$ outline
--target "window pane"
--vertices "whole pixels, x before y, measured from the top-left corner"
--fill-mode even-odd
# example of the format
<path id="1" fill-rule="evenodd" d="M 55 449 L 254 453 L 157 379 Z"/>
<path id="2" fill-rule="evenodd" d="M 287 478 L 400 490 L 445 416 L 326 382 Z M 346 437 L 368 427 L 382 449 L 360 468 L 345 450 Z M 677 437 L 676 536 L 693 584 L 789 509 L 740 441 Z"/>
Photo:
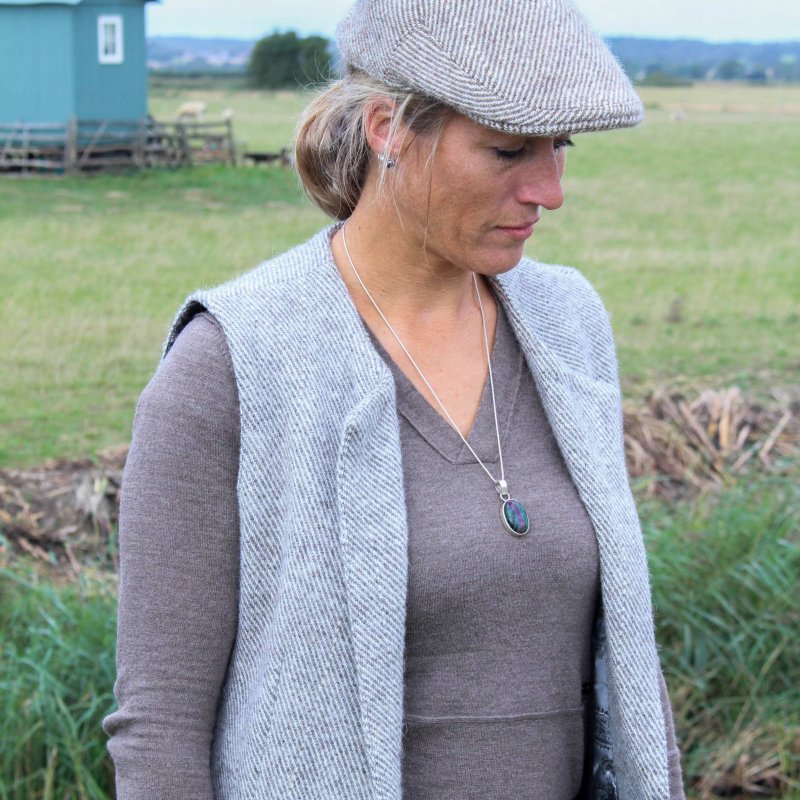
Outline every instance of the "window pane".
<path id="1" fill-rule="evenodd" d="M 105 56 L 113 56 L 116 51 L 116 25 L 112 22 L 106 22 L 103 27 L 103 52 Z"/>
<path id="2" fill-rule="evenodd" d="M 99 15 L 97 20 L 98 26 L 97 30 L 98 42 L 98 57 L 101 64 L 119 64 L 123 63 L 124 44 L 123 39 L 123 18 L 118 15 Z"/>

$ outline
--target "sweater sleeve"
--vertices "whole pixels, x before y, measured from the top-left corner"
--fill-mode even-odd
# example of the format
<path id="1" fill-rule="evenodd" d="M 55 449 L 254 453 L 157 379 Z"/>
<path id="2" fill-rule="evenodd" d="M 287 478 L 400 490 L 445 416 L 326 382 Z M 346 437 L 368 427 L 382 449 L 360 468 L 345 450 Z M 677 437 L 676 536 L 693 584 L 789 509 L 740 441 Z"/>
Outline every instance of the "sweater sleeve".
<path id="1" fill-rule="evenodd" d="M 210 761 L 216 710 L 237 625 L 239 550 L 239 526 L 236 493 L 239 444 L 239 412 L 233 368 L 222 330 L 210 315 L 202 313 L 187 325 L 141 396 L 135 416 L 133 439 L 123 478 L 120 519 L 120 586 L 118 623 L 116 695 L 119 709 L 103 721 L 115 767 L 118 800 L 138 800 L 142 798 L 212 800 Z"/>

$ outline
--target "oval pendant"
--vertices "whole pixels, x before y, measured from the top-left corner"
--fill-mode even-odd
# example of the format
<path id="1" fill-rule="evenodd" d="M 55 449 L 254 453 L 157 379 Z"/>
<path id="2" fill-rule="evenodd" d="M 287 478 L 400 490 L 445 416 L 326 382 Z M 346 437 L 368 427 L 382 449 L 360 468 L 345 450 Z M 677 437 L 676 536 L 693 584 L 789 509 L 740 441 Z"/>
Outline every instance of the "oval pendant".
<path id="1" fill-rule="evenodd" d="M 526 535 L 529 530 L 529 518 L 525 508 L 519 500 L 509 499 L 504 501 L 501 511 L 501 517 L 505 527 L 511 534 L 520 537 Z"/>

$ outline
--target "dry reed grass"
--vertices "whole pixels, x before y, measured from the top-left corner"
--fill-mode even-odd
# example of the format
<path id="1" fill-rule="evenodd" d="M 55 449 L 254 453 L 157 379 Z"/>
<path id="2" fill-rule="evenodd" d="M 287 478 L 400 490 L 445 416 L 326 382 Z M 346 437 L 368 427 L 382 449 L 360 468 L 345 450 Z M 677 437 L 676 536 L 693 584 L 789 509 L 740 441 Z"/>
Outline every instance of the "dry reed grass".
<path id="1" fill-rule="evenodd" d="M 738 388 L 699 391 L 693 399 L 665 387 L 654 391 L 644 404 L 625 403 L 625 449 L 629 472 L 640 495 L 672 499 L 689 498 L 700 492 L 719 489 L 745 476 L 786 473 L 800 464 L 800 401 L 784 390 L 773 389 L 771 404 L 750 402 Z M 115 530 L 118 518 L 119 494 L 127 447 L 102 451 L 95 460 L 52 460 L 37 468 L 21 470 L 0 470 L 0 528 L 8 544 L 0 543 L 0 562 L 16 550 L 52 565 L 78 572 L 84 562 L 116 568 Z"/>
<path id="2" fill-rule="evenodd" d="M 632 478 L 641 479 L 644 492 L 649 495 L 675 499 L 723 487 L 741 477 L 757 473 L 780 474 L 796 468 L 800 462 L 800 400 L 785 390 L 773 389 L 771 404 L 750 402 L 736 386 L 718 391 L 702 389 L 692 400 L 681 393 L 662 387 L 653 392 L 643 405 L 625 404 L 625 446 L 629 472 Z"/>

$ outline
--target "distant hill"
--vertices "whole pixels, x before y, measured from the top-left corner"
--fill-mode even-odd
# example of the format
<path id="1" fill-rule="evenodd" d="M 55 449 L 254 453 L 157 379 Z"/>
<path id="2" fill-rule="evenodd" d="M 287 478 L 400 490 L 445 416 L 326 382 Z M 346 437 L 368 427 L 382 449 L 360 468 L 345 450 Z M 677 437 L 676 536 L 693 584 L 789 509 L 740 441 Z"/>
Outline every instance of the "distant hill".
<path id="1" fill-rule="evenodd" d="M 800 42 L 756 43 L 739 42 L 723 43 L 710 43 L 698 40 L 684 39 L 673 40 L 626 37 L 609 37 L 607 41 L 630 75 L 637 79 L 641 79 L 654 72 L 661 71 L 695 79 L 734 78 L 744 78 L 761 75 L 778 80 L 800 80 Z"/>
<path id="2" fill-rule="evenodd" d="M 643 81 L 654 75 L 669 75 L 691 80 L 706 79 L 747 79 L 759 81 L 800 81 L 800 42 L 760 43 L 735 42 L 729 43 L 710 43 L 698 40 L 682 39 L 673 40 L 629 37 L 611 37 L 606 40 L 634 80 Z M 244 72 L 255 41 L 235 39 L 179 37 L 150 37 L 147 42 L 148 67 L 155 71 L 190 72 Z"/>
<path id="3" fill-rule="evenodd" d="M 250 40 L 214 38 L 174 37 L 149 37 L 147 41 L 147 61 L 149 69 L 159 71 L 222 71 L 243 72 L 246 68 L 250 54 L 255 42 Z"/>

